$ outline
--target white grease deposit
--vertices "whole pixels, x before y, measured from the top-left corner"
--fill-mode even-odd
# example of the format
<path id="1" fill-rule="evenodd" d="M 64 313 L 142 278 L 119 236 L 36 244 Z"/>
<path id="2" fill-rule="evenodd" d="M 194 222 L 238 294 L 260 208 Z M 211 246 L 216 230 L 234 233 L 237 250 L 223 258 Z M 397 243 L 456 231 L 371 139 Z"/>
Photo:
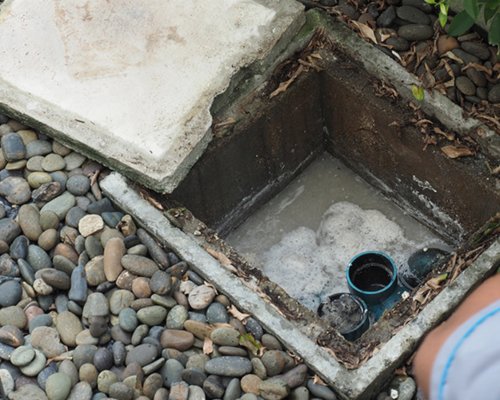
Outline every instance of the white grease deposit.
<path id="1" fill-rule="evenodd" d="M 280 285 L 291 296 L 313 310 L 331 294 L 347 290 L 345 279 L 345 268 L 351 258 L 361 251 L 375 250 L 384 251 L 392 257 L 398 266 L 403 264 L 415 250 L 425 247 L 447 248 L 446 244 L 424 226 L 406 214 L 339 161 L 325 153 L 310 166 L 285 189 L 255 213 L 243 224 L 228 236 L 227 240 L 249 261 L 262 269 L 269 278 Z"/>

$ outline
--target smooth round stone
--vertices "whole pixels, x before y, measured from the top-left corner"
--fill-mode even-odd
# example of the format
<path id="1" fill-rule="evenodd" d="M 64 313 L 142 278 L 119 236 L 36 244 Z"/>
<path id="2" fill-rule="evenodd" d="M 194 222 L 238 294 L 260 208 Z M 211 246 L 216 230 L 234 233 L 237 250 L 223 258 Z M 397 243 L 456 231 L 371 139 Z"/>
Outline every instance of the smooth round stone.
<path id="1" fill-rule="evenodd" d="M 206 324 L 207 322 L 207 320 L 205 314 L 196 312 L 189 311 L 188 314 L 188 319 L 191 320 L 197 321 Z"/>
<path id="2" fill-rule="evenodd" d="M 0 219 L 0 240 L 4 241 L 9 244 L 22 232 L 18 223 L 8 218 Z"/>
<path id="3" fill-rule="evenodd" d="M 167 359 L 161 371 L 161 375 L 163 376 L 165 385 L 168 389 L 174 383 L 182 381 L 182 375 L 184 368 L 183 364 L 178 361 L 179 360 L 173 359 Z"/>
<path id="4" fill-rule="evenodd" d="M 136 345 L 140 344 L 147 335 L 149 330 L 149 326 L 142 324 L 137 327 L 134 331 L 132 335 L 131 341 L 132 345 Z"/>
<path id="5" fill-rule="evenodd" d="M 74 269 L 71 273 L 71 285 L 70 289 L 68 293 L 68 298 L 75 302 L 82 303 L 86 300 L 87 296 L 87 283 L 84 268 L 82 264 Z"/>
<path id="6" fill-rule="evenodd" d="M 476 63 L 480 63 L 480 62 L 479 58 L 459 48 L 452 50 L 452 53 L 459 58 L 465 63 L 463 64 Z"/>
<path id="7" fill-rule="evenodd" d="M 64 157 L 65 156 L 71 153 L 71 149 L 70 149 L 67 147 L 56 141 L 53 141 L 52 144 L 52 151 L 55 153 L 60 155 Z"/>
<path id="8" fill-rule="evenodd" d="M 217 350 L 221 355 L 234 356 L 243 356 L 243 357 L 247 356 L 247 352 L 244 348 L 231 346 L 220 346 Z"/>
<path id="9" fill-rule="evenodd" d="M 0 307 L 5 307 L 12 306 L 16 304 L 21 300 L 22 292 L 21 284 L 15 280 L 8 280 L 0 284 Z"/>
<path id="10" fill-rule="evenodd" d="M 309 400 L 310 397 L 309 392 L 307 388 L 303 386 L 296 388 L 291 392 L 290 398 L 294 400 Z"/>
<path id="11" fill-rule="evenodd" d="M 20 371 L 25 375 L 31 377 L 38 375 L 41 370 L 45 367 L 46 362 L 46 358 L 44 354 L 40 351 L 36 349 L 35 350 L 35 357 L 32 362 L 31 362 L 27 365 L 21 368 Z"/>
<path id="12" fill-rule="evenodd" d="M 50 314 L 41 314 L 33 317 L 29 322 L 29 332 L 32 333 L 34 329 L 38 328 L 39 327 L 44 326 L 48 327 L 52 325 L 53 321 L 53 320 Z"/>
<path id="13" fill-rule="evenodd" d="M 51 211 L 44 211 L 40 212 L 40 225 L 42 229 L 42 230 L 55 229 L 58 227 L 60 221 L 59 218 L 56 213 L 55 213 Z"/>
<path id="14" fill-rule="evenodd" d="M 18 160 L 20 161 L 11 162 L 7 163 L 5 167 L 6 170 L 11 171 L 19 171 L 25 167 L 27 163 L 26 160 Z"/>
<path id="15" fill-rule="evenodd" d="M 0 380 L 3 390 L 4 394 L 7 396 L 11 395 L 10 394 L 14 389 L 14 380 L 12 376 L 8 370 L 4 368 L 0 369 Z"/>
<path id="16" fill-rule="evenodd" d="M 165 329 L 161 335 L 160 340 L 161 346 L 164 348 L 172 348 L 181 351 L 187 350 L 193 346 L 194 342 L 194 335 L 190 332 L 182 330 Z"/>
<path id="17" fill-rule="evenodd" d="M 468 53 L 473 55 L 478 58 L 484 61 L 488 60 L 490 57 L 490 52 L 487 45 L 486 44 L 481 42 L 466 41 L 461 43 L 461 45 L 462 49 Z"/>
<path id="18" fill-rule="evenodd" d="M 101 316 L 97 317 L 93 317 L 89 318 L 89 328 L 90 334 L 94 337 L 98 338 L 108 332 L 108 318 L 104 316 Z"/>
<path id="19" fill-rule="evenodd" d="M 66 164 L 64 160 L 61 156 L 57 154 L 51 153 L 44 157 L 42 161 L 42 167 L 44 171 L 48 172 L 52 172 L 62 170 L 65 168 Z"/>
<path id="20" fill-rule="evenodd" d="M 38 246 L 42 248 L 43 250 L 48 251 L 49 251 L 56 246 L 59 240 L 57 230 L 53 229 L 49 229 L 41 233 L 38 239 Z"/>
<path id="21" fill-rule="evenodd" d="M 121 342 L 117 341 L 113 343 L 112 349 L 113 355 L 114 365 L 118 367 L 123 365 L 125 361 L 126 355 L 126 350 L 124 344 Z"/>
<path id="22" fill-rule="evenodd" d="M 184 381 L 191 385 L 193 385 L 202 386 L 204 381 L 207 377 L 207 376 L 203 371 L 203 370 L 196 368 L 185 368 L 187 369 L 183 369 L 182 374 L 181 376 Z"/>
<path id="23" fill-rule="evenodd" d="M 128 254 L 132 255 L 147 256 L 148 252 L 147 247 L 141 244 L 139 244 L 128 248 L 127 253 Z"/>
<path id="24" fill-rule="evenodd" d="M 108 198 L 103 198 L 103 199 L 96 201 L 92 202 L 88 207 L 88 212 L 92 214 L 96 214 L 100 215 L 104 212 L 111 212 L 115 211 L 113 206 L 111 202 Z"/>
<path id="25" fill-rule="evenodd" d="M 53 374 L 47 379 L 46 386 L 46 390 L 47 396 L 49 400 L 66 400 L 71 390 L 71 381 L 68 375 L 59 372 L 54 374 Z"/>
<path id="26" fill-rule="evenodd" d="M 161 387 L 162 389 L 163 383 L 163 377 L 158 373 L 152 373 L 151 375 L 147 376 L 144 382 L 143 387 L 143 391 L 144 395 L 150 399 L 153 399 L 154 396 Z"/>
<path id="27" fill-rule="evenodd" d="M 60 340 L 59 334 L 55 328 L 42 326 L 34 329 L 31 333 L 31 343 L 33 347 L 43 352 L 46 357 L 51 358 L 55 357 L 61 354 L 66 351 L 65 347 L 63 345 Z"/>
<path id="28" fill-rule="evenodd" d="M 40 270 L 40 276 L 47 284 L 56 289 L 63 290 L 69 290 L 71 285 L 70 277 L 66 273 L 53 268 L 46 269 Z"/>
<path id="29" fill-rule="evenodd" d="M 261 360 L 265 367 L 268 376 L 273 376 L 277 375 L 281 373 L 285 367 L 287 361 L 285 356 L 283 352 L 279 350 L 267 350 L 261 358 Z"/>
<path id="30" fill-rule="evenodd" d="M 73 352 L 73 362 L 78 370 L 83 364 L 90 363 L 90 365 L 93 361 L 94 356 L 98 348 L 94 345 L 78 345 Z"/>
<path id="31" fill-rule="evenodd" d="M 188 311 L 184 306 L 180 305 L 175 305 L 169 312 L 167 316 L 166 325 L 167 329 L 177 329 L 179 330 L 183 328 L 184 323 L 188 318 Z"/>
<path id="32" fill-rule="evenodd" d="M 79 207 L 75 206 L 76 207 L 73 207 L 68 211 L 66 215 L 65 220 L 66 225 L 76 228 L 77 228 L 81 219 L 87 215 L 85 211 Z"/>
<path id="33" fill-rule="evenodd" d="M 68 346 L 74 347 L 76 344 L 76 337 L 83 329 L 80 319 L 75 315 L 68 311 L 64 311 L 57 316 L 56 325 L 58 331 L 62 342 Z"/>
<path id="34" fill-rule="evenodd" d="M 81 167 L 84 162 L 86 159 L 86 157 L 80 154 L 75 152 L 71 152 L 64 157 L 65 164 L 66 166 L 66 170 L 70 171 L 77 168 Z"/>
<path id="35" fill-rule="evenodd" d="M 109 393 L 110 397 L 119 400 L 133 400 L 134 398 L 134 392 L 133 388 L 129 387 L 125 383 L 121 382 L 117 382 L 112 384 L 109 388 Z"/>
<path id="36" fill-rule="evenodd" d="M 218 345 L 225 346 L 238 346 L 239 344 L 240 332 L 233 328 L 222 327 L 214 329 L 211 333 L 210 337 L 213 342 Z"/>
<path id="37" fill-rule="evenodd" d="M 78 370 L 72 361 L 68 359 L 66 359 L 59 363 L 58 372 L 61 372 L 65 374 L 70 378 L 73 387 L 78 381 Z"/>
<path id="38" fill-rule="evenodd" d="M 289 394 L 290 390 L 286 383 L 278 379 L 271 379 L 263 382 L 259 386 L 259 395 L 265 399 L 282 399 L 286 398 Z"/>
<path id="39" fill-rule="evenodd" d="M 201 285 L 196 287 L 189 293 L 188 298 L 189 305 L 194 309 L 197 310 L 205 309 L 212 302 L 216 295 L 215 289 L 205 285 Z"/>
<path id="40" fill-rule="evenodd" d="M 41 208 L 41 213 L 48 211 L 52 211 L 58 216 L 59 220 L 63 220 L 70 209 L 74 206 L 76 202 L 75 198 L 72 194 L 68 192 L 64 192 L 64 193 L 50 201 Z"/>
<path id="41" fill-rule="evenodd" d="M 430 39 L 433 36 L 434 32 L 431 26 L 427 25 L 419 24 L 410 24 L 401 26 L 398 30 L 398 35 L 403 38 L 410 41 L 418 41 Z"/>
<path id="42" fill-rule="evenodd" d="M 76 199 L 76 205 L 86 211 L 87 211 L 88 207 L 91 202 L 91 200 L 86 197 L 82 196 L 77 196 Z"/>
<path id="43" fill-rule="evenodd" d="M 240 384 L 243 391 L 243 392 L 248 393 L 259 394 L 262 381 L 259 377 L 253 374 L 249 374 L 244 376 L 241 380 Z"/>
<path id="44" fill-rule="evenodd" d="M 211 333 L 214 329 L 209 325 L 205 323 L 199 321 L 193 320 L 187 320 L 184 324 L 184 328 L 185 330 L 190 332 L 199 339 L 203 340 L 206 337 L 210 337 Z"/>
<path id="45" fill-rule="evenodd" d="M 51 182 L 52 180 L 51 176 L 47 173 L 43 172 L 32 172 L 27 176 L 27 180 L 29 185 L 31 188 L 36 189 L 40 187 L 41 185 L 46 184 Z"/>
<path id="46" fill-rule="evenodd" d="M 78 236 L 81 237 L 84 241 L 84 246 L 85 250 L 90 258 L 92 259 L 98 256 L 102 256 L 104 252 L 104 250 L 99 240 L 99 239 L 92 235 L 85 238 L 82 237 L 84 236 Z M 104 264 L 103 267 L 104 269 Z"/>
<path id="47" fill-rule="evenodd" d="M 71 193 L 76 196 L 81 196 L 86 194 L 90 189 L 90 182 L 89 178 L 83 175 L 76 175 L 69 177 L 66 183 L 66 189 Z"/>
<path id="48" fill-rule="evenodd" d="M 384 28 L 389 26 L 393 23 L 396 18 L 396 10 L 394 6 L 389 6 L 388 8 L 381 13 L 377 19 L 377 25 L 380 27 Z"/>
<path id="49" fill-rule="evenodd" d="M 282 348 L 281 344 L 276 337 L 266 333 L 264 333 L 261 338 L 261 341 L 264 347 L 269 350 L 282 350 Z"/>
<path id="50" fill-rule="evenodd" d="M 154 273 L 160 270 L 155 262 L 145 257 L 125 254 L 122 258 L 121 261 L 122 266 L 128 271 L 138 276 L 152 277 Z"/>
<path id="51" fill-rule="evenodd" d="M 122 257 L 125 255 L 126 249 L 123 240 L 119 238 L 112 238 L 108 240 L 104 249 L 104 272 L 107 280 L 114 282 L 118 277 L 123 270 L 121 262 Z"/>
<path id="52" fill-rule="evenodd" d="M 137 298 L 150 298 L 151 294 L 151 290 L 149 284 L 150 280 L 148 278 L 142 277 L 138 277 L 133 280 L 132 285 L 132 291 Z"/>
<path id="53" fill-rule="evenodd" d="M 43 171 L 42 166 L 41 168 L 41 163 L 43 159 L 43 157 L 41 156 L 36 156 L 29 158 L 28 162 L 27 160 L 26 168 L 31 171 L 39 172 Z"/>
<path id="54" fill-rule="evenodd" d="M 52 262 L 49 255 L 43 249 L 36 245 L 30 245 L 28 248 L 28 253 L 27 260 L 29 264 L 33 267 L 35 271 L 43 269 L 52 267 Z"/>
<path id="55" fill-rule="evenodd" d="M 42 232 L 42 229 L 40 225 L 40 215 L 38 210 L 35 206 L 31 205 L 22 205 L 19 211 L 18 218 L 19 224 L 25 236 L 29 239 L 33 241 L 37 241 Z"/>
<path id="56" fill-rule="evenodd" d="M 223 376 L 234 377 L 241 377 L 248 374 L 252 371 L 252 365 L 249 359 L 244 357 L 223 356 L 209 360 L 205 365 L 205 369 L 206 373 L 211 374 Z"/>
<path id="57" fill-rule="evenodd" d="M 234 400 L 240 398 L 241 394 L 242 394 L 241 389 L 241 384 L 239 379 L 238 378 L 234 378 L 229 381 L 229 382 L 224 393 L 224 395 L 223 400 Z"/>
<path id="58" fill-rule="evenodd" d="M 470 79 L 465 76 L 460 76 L 455 79 L 455 84 L 458 90 L 467 96 L 471 96 L 475 94 L 476 92 L 476 88 L 474 84 Z"/>
<path id="59" fill-rule="evenodd" d="M 146 324 L 150 326 L 163 324 L 167 315 L 167 310 L 163 307 L 155 305 L 155 306 L 146 307 L 141 309 L 137 312 L 137 317 L 141 323 Z"/>
<path id="60" fill-rule="evenodd" d="M 0 195 L 5 197 L 9 203 L 18 205 L 23 204 L 27 202 L 31 199 L 31 190 L 29 185 L 27 181 L 23 178 L 15 176 L 10 176 L 0 181 Z"/>
<path id="61" fill-rule="evenodd" d="M 68 400 L 91 400 L 92 398 L 92 388 L 90 384 L 86 382 L 78 382 L 71 390 L 71 391 L 67 399 Z"/>
<path id="62" fill-rule="evenodd" d="M 112 228 L 116 228 L 119 223 L 124 215 L 122 212 L 115 211 L 117 212 L 103 212 L 101 215 L 106 225 L 110 226 Z"/>
<path id="63" fill-rule="evenodd" d="M 40 374 L 37 375 L 36 380 L 42 389 L 45 390 L 45 386 L 49 377 L 57 372 L 57 368 L 56 363 L 52 362 L 38 373 Z"/>
<path id="64" fill-rule="evenodd" d="M 251 359 L 251 361 L 253 369 L 253 373 L 263 380 L 268 378 L 267 377 L 267 372 L 265 367 L 260 358 L 255 357 Z"/>
<path id="65" fill-rule="evenodd" d="M 26 158 L 30 158 L 36 156 L 44 156 L 48 154 L 52 151 L 52 147 L 51 143 L 45 140 L 33 140 L 26 145 Z"/>
<path id="66" fill-rule="evenodd" d="M 158 356 L 158 348 L 151 344 L 142 344 L 135 347 L 129 351 L 126 357 L 125 364 L 128 365 L 132 363 L 138 363 L 141 367 L 146 365 L 154 361 Z"/>
<path id="67" fill-rule="evenodd" d="M 483 87 L 487 85 L 487 81 L 483 72 L 475 70 L 474 68 L 470 68 L 466 70 L 466 74 L 467 76 L 474 84 L 475 85 L 479 87 Z"/>
<path id="68" fill-rule="evenodd" d="M 213 375 L 207 377 L 203 384 L 203 389 L 206 394 L 208 398 L 221 398 L 224 393 L 225 388 L 221 377 Z"/>
<path id="69" fill-rule="evenodd" d="M 10 362 L 14 365 L 18 367 L 23 367 L 27 365 L 33 361 L 35 357 L 35 353 L 34 349 L 28 346 L 20 346 L 13 351 L 10 357 Z"/>
<path id="70" fill-rule="evenodd" d="M 61 255 L 65 257 L 75 264 L 79 263 L 79 255 L 72 246 L 67 243 L 74 243 L 78 235 L 75 229 L 64 225 L 60 232 L 60 238 L 64 243 L 58 244 L 54 251 L 54 256 Z"/>
<path id="71" fill-rule="evenodd" d="M 109 307 L 107 298 L 101 293 L 95 292 L 97 293 L 91 293 L 87 298 L 83 311 L 83 315 L 85 318 L 89 318 L 93 316 L 107 316 L 109 313 Z"/>
<path id="72" fill-rule="evenodd" d="M 104 228 L 104 222 L 101 216 L 96 214 L 89 214 L 81 218 L 78 224 L 78 229 L 81 234 L 86 237 L 100 231 Z"/>
<path id="73" fill-rule="evenodd" d="M 252 317 L 248 317 L 244 322 L 246 331 L 252 334 L 252 335 L 255 339 L 259 340 L 261 339 L 264 332 L 262 327 L 259 322 Z"/>
<path id="74" fill-rule="evenodd" d="M 137 314 L 136 313 L 133 309 L 129 308 L 125 308 L 120 311 L 119 316 L 119 322 L 120 326 L 124 331 L 128 332 L 132 332 L 137 328 L 138 324 Z"/>
<path id="75" fill-rule="evenodd" d="M 115 315 L 118 315 L 122 309 L 130 307 L 135 298 L 132 292 L 126 290 L 120 289 L 113 292 L 109 300 L 111 313 Z"/>
<path id="76" fill-rule="evenodd" d="M 102 283 L 106 281 L 106 277 L 104 273 L 104 269 L 103 256 L 97 256 L 89 261 L 85 266 L 85 270 L 88 286 L 97 286 Z"/>
<path id="77" fill-rule="evenodd" d="M 9 399 L 12 400 L 24 400 L 28 399 L 33 400 L 47 400 L 47 397 L 44 391 L 30 380 L 26 381 L 28 382 L 22 384 L 22 386 L 20 382 L 16 385 L 20 387 L 15 391 L 11 392 Z"/>
<path id="78" fill-rule="evenodd" d="M 488 95 L 488 101 L 495 104 L 500 103 L 500 84 L 496 84 L 489 90 Z"/>
<path id="79" fill-rule="evenodd" d="M 2 343 L 14 347 L 18 347 L 24 343 L 24 339 L 23 332 L 18 328 L 14 326 L 7 325 L 0 328 L 0 343 Z"/>
<path id="80" fill-rule="evenodd" d="M 59 182 L 51 182 L 43 184 L 38 188 L 32 191 L 32 198 L 34 202 L 48 202 L 56 198 L 63 190 Z"/>
<path id="81" fill-rule="evenodd" d="M 307 383 L 307 388 L 310 392 L 312 396 L 320 398 L 326 400 L 336 400 L 337 398 L 334 392 L 326 386 L 318 384 L 315 384 L 313 380 L 309 379 Z"/>
<path id="82" fill-rule="evenodd" d="M 206 313 L 206 317 L 208 322 L 213 324 L 216 323 L 228 323 L 229 321 L 229 317 L 226 308 L 223 304 L 216 302 L 214 302 L 208 307 Z"/>
<path id="83" fill-rule="evenodd" d="M 141 241 L 148 249 L 149 253 L 154 261 L 164 269 L 169 267 L 170 265 L 167 254 L 156 242 L 143 228 L 137 230 L 137 234 Z"/>
<path id="84" fill-rule="evenodd" d="M 25 314 L 22 308 L 17 306 L 11 306 L 7 307 L 0 308 L 0 325 L 3 326 L 8 325 L 12 325 L 20 329 L 24 329 L 27 323 L 27 319 Z"/>
<path id="85" fill-rule="evenodd" d="M 87 383 L 93 388 L 95 388 L 97 384 L 98 371 L 94 365 L 90 363 L 86 363 L 81 365 L 79 369 L 79 380 Z"/>
<path id="86" fill-rule="evenodd" d="M 163 271 L 157 271 L 152 275 L 150 284 L 151 290 L 155 293 L 159 295 L 164 295 L 169 294 L 172 289 L 172 282 L 171 275 Z"/>
<path id="87" fill-rule="evenodd" d="M 431 23 L 429 16 L 424 12 L 415 7 L 411 6 L 404 5 L 396 8 L 396 13 L 399 18 L 405 21 L 409 22 L 413 24 L 418 24 L 427 25 Z"/>
<path id="88" fill-rule="evenodd" d="M 94 356 L 94 358 L 93 363 L 97 370 L 100 371 L 111 369 L 113 365 L 113 355 L 112 351 L 111 351 L 106 348 L 101 347 L 97 351 Z"/>
<path id="89" fill-rule="evenodd" d="M 1 137 L 1 148 L 5 158 L 8 161 L 14 161 L 21 160 L 25 158 L 26 152 L 26 148 L 22 140 L 21 136 L 16 133 L 8 133 Z"/>

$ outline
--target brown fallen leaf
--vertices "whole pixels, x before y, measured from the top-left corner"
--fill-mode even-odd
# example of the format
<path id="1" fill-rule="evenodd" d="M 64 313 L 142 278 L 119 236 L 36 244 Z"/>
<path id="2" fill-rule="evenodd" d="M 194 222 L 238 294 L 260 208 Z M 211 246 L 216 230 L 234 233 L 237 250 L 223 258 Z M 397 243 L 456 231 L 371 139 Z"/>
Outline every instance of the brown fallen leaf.
<path id="1" fill-rule="evenodd" d="M 250 315 L 250 314 L 243 313 L 238 310 L 234 305 L 230 305 L 232 306 L 228 309 L 228 311 L 232 316 L 240 321 L 242 321 L 251 316 Z"/>
<path id="2" fill-rule="evenodd" d="M 374 30 L 367 25 L 356 21 L 351 21 L 351 22 L 359 31 L 361 36 L 371 41 L 375 44 L 378 44 L 375 34 Z"/>
<path id="3" fill-rule="evenodd" d="M 221 265 L 232 273 L 237 274 L 237 270 L 232 264 L 231 260 L 224 254 L 212 248 L 207 245 L 204 245 L 203 248 L 213 257 L 218 260 Z"/>
<path id="4" fill-rule="evenodd" d="M 205 337 L 203 344 L 203 354 L 208 355 L 212 353 L 213 351 L 213 343 L 211 339 L 207 337 Z"/>
<path id="5" fill-rule="evenodd" d="M 156 208 L 163 211 L 164 209 L 164 207 L 159 202 L 146 192 L 141 190 L 139 193 L 143 199 L 144 199 L 147 201 Z"/>
<path id="6" fill-rule="evenodd" d="M 305 69 L 304 65 L 300 65 L 297 69 L 288 80 L 280 83 L 277 89 L 274 90 L 269 96 L 269 98 L 273 98 L 281 93 L 285 93 L 288 88 L 298 77 Z"/>
<path id="7" fill-rule="evenodd" d="M 434 132 L 445 137 L 446 139 L 450 141 L 454 141 L 456 137 L 456 135 L 452 132 L 448 132 L 444 131 L 438 127 L 433 127 Z"/>
<path id="8" fill-rule="evenodd" d="M 313 383 L 315 384 L 324 385 L 322 386 L 327 386 L 325 382 L 317 375 L 314 375 L 313 379 Z"/>
<path id="9" fill-rule="evenodd" d="M 452 159 L 458 158 L 462 157 L 473 156 L 475 155 L 474 151 L 469 148 L 469 147 L 461 145 L 449 145 L 441 147 L 441 151 L 448 157 Z"/>

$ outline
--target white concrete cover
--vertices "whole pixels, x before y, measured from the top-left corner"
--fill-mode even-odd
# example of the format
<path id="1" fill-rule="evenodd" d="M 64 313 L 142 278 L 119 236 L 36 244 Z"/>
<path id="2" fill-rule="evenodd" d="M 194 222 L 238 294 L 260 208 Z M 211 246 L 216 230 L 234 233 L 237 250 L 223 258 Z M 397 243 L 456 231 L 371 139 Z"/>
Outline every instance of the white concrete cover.
<path id="1" fill-rule="evenodd" d="M 0 18 L 0 103 L 5 105 L 46 125 L 75 146 L 82 143 L 91 149 L 79 149 L 112 165 L 129 168 L 168 191 L 172 190 L 201 153 L 208 141 L 211 121 L 209 109 L 215 96 L 224 91 L 233 75 L 242 67 L 265 55 L 301 13 L 301 6 L 292 0 L 219 0 L 215 1 L 199 0 L 8 0 L 1 6 Z"/>

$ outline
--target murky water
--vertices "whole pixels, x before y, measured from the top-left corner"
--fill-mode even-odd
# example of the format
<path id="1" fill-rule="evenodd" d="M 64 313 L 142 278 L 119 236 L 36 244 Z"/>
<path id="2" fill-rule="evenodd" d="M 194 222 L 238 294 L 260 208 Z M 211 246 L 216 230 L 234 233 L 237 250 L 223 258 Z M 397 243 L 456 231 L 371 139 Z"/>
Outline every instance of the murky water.
<path id="1" fill-rule="evenodd" d="M 442 240 L 383 196 L 338 160 L 325 153 L 315 161 L 285 189 L 255 213 L 243 224 L 225 239 L 254 265 L 260 267 L 269 278 L 280 285 L 290 295 L 314 310 L 331 294 L 347 290 L 345 279 L 345 268 L 351 258 L 360 252 L 370 250 L 386 251 L 398 265 L 403 265 L 413 252 L 424 247 L 448 248 Z"/>

